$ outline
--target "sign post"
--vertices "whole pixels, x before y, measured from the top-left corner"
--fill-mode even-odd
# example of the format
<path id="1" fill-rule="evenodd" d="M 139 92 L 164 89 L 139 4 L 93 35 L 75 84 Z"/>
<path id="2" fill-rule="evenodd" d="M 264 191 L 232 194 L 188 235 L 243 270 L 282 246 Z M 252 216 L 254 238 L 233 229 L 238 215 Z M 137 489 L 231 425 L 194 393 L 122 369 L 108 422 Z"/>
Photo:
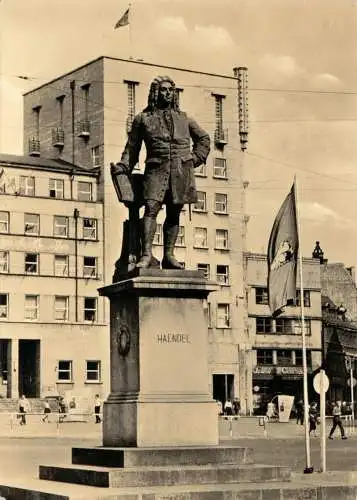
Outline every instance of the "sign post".
<path id="1" fill-rule="evenodd" d="M 326 393 L 328 389 L 329 385 L 329 380 L 326 374 L 324 369 L 320 369 L 320 372 L 315 375 L 313 382 L 314 389 L 320 396 L 320 435 L 321 457 L 321 472 L 326 472 Z"/>

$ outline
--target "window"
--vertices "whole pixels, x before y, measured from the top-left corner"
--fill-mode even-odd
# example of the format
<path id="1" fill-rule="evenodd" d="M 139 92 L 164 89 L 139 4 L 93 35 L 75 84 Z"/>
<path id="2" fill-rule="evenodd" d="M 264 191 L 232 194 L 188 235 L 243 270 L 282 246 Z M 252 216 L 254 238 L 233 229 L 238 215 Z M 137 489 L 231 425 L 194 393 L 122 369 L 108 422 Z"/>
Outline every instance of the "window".
<path id="1" fill-rule="evenodd" d="M 58 381 L 61 381 L 70 382 L 73 380 L 72 365 L 72 361 L 64 360 L 59 360 L 58 363 L 57 371 L 58 377 Z"/>
<path id="2" fill-rule="evenodd" d="M 84 239 L 93 240 L 97 239 L 97 220 L 92 218 L 84 218 L 83 221 L 83 237 Z"/>
<path id="3" fill-rule="evenodd" d="M 84 110 L 84 117 L 87 122 L 88 118 L 89 102 L 89 95 L 90 83 L 86 83 L 81 86 L 84 96 L 83 98 Z"/>
<path id="4" fill-rule="evenodd" d="M 129 133 L 131 129 L 132 125 L 136 112 L 136 87 L 138 84 L 138 82 L 132 81 L 124 80 L 124 82 L 127 86 L 128 111 L 127 112 L 127 132 Z"/>
<path id="5" fill-rule="evenodd" d="M 153 244 L 158 245 L 162 245 L 163 243 L 163 231 L 162 224 L 157 224 L 155 233 L 154 235 Z"/>
<path id="6" fill-rule="evenodd" d="M 227 203 L 227 194 L 219 193 L 215 193 L 215 212 L 218 213 L 222 213 L 226 214 L 228 210 Z"/>
<path id="7" fill-rule="evenodd" d="M 96 146 L 91 149 L 92 163 L 92 167 L 99 167 L 100 165 L 100 147 L 98 146 Z"/>
<path id="8" fill-rule="evenodd" d="M 25 295 L 25 319 L 30 320 L 37 320 L 39 316 L 39 296 L 37 295 Z"/>
<path id="9" fill-rule="evenodd" d="M 68 237 L 68 217 L 64 216 L 54 216 L 54 236 L 63 237 Z"/>
<path id="10" fill-rule="evenodd" d="M 9 252 L 7 251 L 0 251 L 0 273 L 8 273 L 9 271 Z"/>
<path id="11" fill-rule="evenodd" d="M 207 175 L 207 169 L 206 164 L 203 164 L 198 167 L 197 166 L 194 170 L 195 175 L 198 176 L 206 177 Z"/>
<path id="12" fill-rule="evenodd" d="M 278 349 L 277 352 L 277 365 L 290 366 L 292 365 L 292 351 L 290 350 L 282 350 Z"/>
<path id="13" fill-rule="evenodd" d="M 197 266 L 197 270 L 202 272 L 204 275 L 205 279 L 209 279 L 210 277 L 210 265 L 205 263 L 198 263 Z"/>
<path id="14" fill-rule="evenodd" d="M 176 246 L 185 246 L 185 227 L 183 226 L 179 226 L 179 230 L 176 243 Z"/>
<path id="15" fill-rule="evenodd" d="M 201 191 L 197 191 L 197 201 L 194 205 L 194 210 L 197 211 L 206 212 L 207 209 L 206 204 L 206 192 Z"/>
<path id="16" fill-rule="evenodd" d="M 24 216 L 24 233 L 27 235 L 39 235 L 40 225 L 40 216 L 37 214 L 33 214 L 25 213 Z"/>
<path id="17" fill-rule="evenodd" d="M 8 318 L 8 294 L 5 294 L 1 293 L 0 296 L 0 319 Z"/>
<path id="18" fill-rule="evenodd" d="M 225 96 L 223 95 L 216 94 L 212 94 L 215 100 L 215 118 L 216 130 L 223 130 L 223 100 Z"/>
<path id="19" fill-rule="evenodd" d="M 77 194 L 77 199 L 80 201 L 92 201 L 92 183 L 89 182 L 79 181 L 77 187 L 78 185 Z"/>
<path id="20" fill-rule="evenodd" d="M 53 179 L 49 179 L 49 197 L 54 198 L 63 199 L 64 197 L 64 180 L 60 179 L 56 179 L 52 178 Z"/>
<path id="21" fill-rule="evenodd" d="M 69 259 L 67 255 L 55 255 L 54 258 L 54 272 L 55 276 L 67 276 L 69 275 L 68 262 Z"/>
<path id="22" fill-rule="evenodd" d="M 296 366 L 303 366 L 302 350 L 296 350 L 295 353 L 295 362 Z M 312 363 L 311 355 L 311 351 L 307 350 L 306 349 L 306 353 L 307 367 L 311 367 Z"/>
<path id="23" fill-rule="evenodd" d="M 301 319 L 281 318 L 276 318 L 276 332 L 280 334 L 297 335 L 301 335 L 302 330 L 301 329 Z M 305 318 L 305 335 L 311 335 L 311 321 Z"/>
<path id="24" fill-rule="evenodd" d="M 92 322 L 96 321 L 97 309 L 97 299 L 92 297 L 84 297 L 84 321 L 88 321 Z"/>
<path id="25" fill-rule="evenodd" d="M 257 349 L 257 365 L 272 365 L 273 363 L 273 350 L 267 349 Z"/>
<path id="26" fill-rule="evenodd" d="M 255 288 L 255 300 L 256 304 L 261 304 L 268 305 L 269 301 L 268 300 L 268 289 L 265 287 L 259 287 Z"/>
<path id="27" fill-rule="evenodd" d="M 257 334 L 261 334 L 272 333 L 272 322 L 271 318 L 265 317 L 257 317 L 256 320 L 256 332 Z"/>
<path id="28" fill-rule="evenodd" d="M 56 98 L 58 105 L 59 124 L 62 129 L 63 126 L 63 107 L 65 96 L 66 95 L 61 95 Z"/>
<path id="29" fill-rule="evenodd" d="M 213 177 L 222 178 L 227 179 L 227 166 L 226 159 L 224 158 L 219 157 L 215 157 L 214 160 Z"/>
<path id="30" fill-rule="evenodd" d="M 0 211 L 0 233 L 9 233 L 9 219 L 10 215 L 9 212 L 5 211 Z"/>
<path id="31" fill-rule="evenodd" d="M 311 303 L 310 290 L 305 290 L 303 291 L 304 301 L 304 306 L 307 307 L 311 307 Z M 299 289 L 297 290 L 296 301 L 296 306 L 301 306 L 301 290 Z"/>
<path id="32" fill-rule="evenodd" d="M 84 257 L 83 260 L 83 277 L 90 278 L 95 278 L 97 274 L 97 268 L 96 257 Z"/>
<path id="33" fill-rule="evenodd" d="M 228 304 L 217 304 L 217 328 L 230 328 L 230 305 Z"/>
<path id="34" fill-rule="evenodd" d="M 217 265 L 216 268 L 216 278 L 218 282 L 222 285 L 229 285 L 229 266 L 227 265 Z"/>
<path id="35" fill-rule="evenodd" d="M 68 320 L 69 312 L 68 310 L 69 298 L 68 296 L 55 296 L 54 309 L 54 319 L 57 320 L 66 321 Z"/>
<path id="36" fill-rule="evenodd" d="M 20 195 L 27 196 L 34 196 L 35 194 L 35 177 L 25 176 L 20 176 Z"/>
<path id="37" fill-rule="evenodd" d="M 194 247 L 199 248 L 206 248 L 208 247 L 207 238 L 207 228 L 201 227 L 195 227 L 194 230 Z"/>
<path id="38" fill-rule="evenodd" d="M 228 249 L 228 230 L 221 229 L 217 229 L 216 231 L 216 235 L 215 244 L 216 249 Z"/>
<path id="39" fill-rule="evenodd" d="M 86 361 L 86 382 L 100 382 L 101 378 L 101 362 L 99 361 Z"/>
<path id="40" fill-rule="evenodd" d="M 25 273 L 28 274 L 38 274 L 39 270 L 39 255 L 34 253 L 26 253 L 25 256 Z"/>

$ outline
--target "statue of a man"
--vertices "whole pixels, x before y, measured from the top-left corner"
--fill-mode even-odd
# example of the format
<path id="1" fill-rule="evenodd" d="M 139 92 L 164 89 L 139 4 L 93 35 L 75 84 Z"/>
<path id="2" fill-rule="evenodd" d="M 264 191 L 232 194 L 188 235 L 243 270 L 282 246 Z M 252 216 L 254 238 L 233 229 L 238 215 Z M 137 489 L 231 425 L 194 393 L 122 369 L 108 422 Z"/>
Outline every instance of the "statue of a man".
<path id="1" fill-rule="evenodd" d="M 144 141 L 147 153 L 143 181 L 143 196 L 145 209 L 143 218 L 142 251 L 137 267 L 142 268 L 149 268 L 152 257 L 152 244 L 156 229 L 156 219 L 162 205 L 166 204 L 166 218 L 163 226 L 164 246 L 164 253 L 162 263 L 162 269 L 182 269 L 183 267 L 174 256 L 174 249 L 179 230 L 180 213 L 184 204 L 191 204 L 197 202 L 197 195 L 193 168 L 205 163 L 210 150 L 210 139 L 208 134 L 192 119 L 179 109 L 175 84 L 172 79 L 166 76 L 159 76 L 151 83 L 147 106 L 142 112 L 135 116 L 125 149 L 119 163 L 111 166 L 112 174 L 126 173 L 130 176 L 135 165 L 137 164 L 142 143 Z M 193 146 L 191 150 L 191 139 Z"/>

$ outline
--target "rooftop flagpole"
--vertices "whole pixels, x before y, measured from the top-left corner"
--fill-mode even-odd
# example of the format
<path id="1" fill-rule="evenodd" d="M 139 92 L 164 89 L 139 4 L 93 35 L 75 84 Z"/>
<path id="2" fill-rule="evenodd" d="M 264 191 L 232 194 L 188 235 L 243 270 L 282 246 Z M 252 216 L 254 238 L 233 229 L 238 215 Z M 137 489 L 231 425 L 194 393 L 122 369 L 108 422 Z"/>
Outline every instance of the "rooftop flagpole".
<path id="1" fill-rule="evenodd" d="M 313 469 L 311 462 L 310 436 L 309 433 L 309 406 L 308 389 L 307 366 L 306 345 L 305 322 L 304 297 L 303 276 L 302 247 L 301 240 L 300 219 L 298 197 L 298 189 L 296 176 L 294 176 L 294 192 L 296 207 L 297 230 L 299 243 L 299 265 L 300 287 L 301 326 L 302 336 L 302 350 L 303 372 L 303 390 L 304 412 L 305 440 L 306 466 L 303 473 L 312 473 Z"/>

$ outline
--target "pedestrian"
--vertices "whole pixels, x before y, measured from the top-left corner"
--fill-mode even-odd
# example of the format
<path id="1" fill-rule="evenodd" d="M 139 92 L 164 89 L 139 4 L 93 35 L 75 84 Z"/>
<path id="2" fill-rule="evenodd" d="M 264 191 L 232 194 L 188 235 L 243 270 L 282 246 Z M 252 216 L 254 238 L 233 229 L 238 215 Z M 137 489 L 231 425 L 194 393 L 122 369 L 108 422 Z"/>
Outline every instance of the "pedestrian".
<path id="1" fill-rule="evenodd" d="M 95 395 L 94 407 L 95 419 L 96 417 L 95 423 L 101 423 L 101 419 L 100 417 L 102 402 L 98 394 Z"/>
<path id="2" fill-rule="evenodd" d="M 309 434 L 313 433 L 313 434 L 316 438 L 316 434 L 317 422 L 318 414 L 317 403 L 315 402 L 313 402 L 310 407 L 309 412 Z"/>
<path id="3" fill-rule="evenodd" d="M 341 405 L 341 401 L 337 401 L 334 405 L 332 410 L 333 420 L 333 424 L 328 437 L 329 439 L 333 439 L 333 434 L 337 426 L 339 427 L 342 439 L 348 439 L 345 435 L 345 431 L 342 423 L 341 416 L 342 412 Z"/>
<path id="4" fill-rule="evenodd" d="M 48 401 L 46 400 L 45 399 L 44 406 L 44 417 L 42 418 L 42 422 L 46 422 L 45 421 L 49 422 L 48 418 L 50 413 L 51 413 L 51 409 Z"/>
<path id="5" fill-rule="evenodd" d="M 300 400 L 296 403 L 295 407 L 296 409 L 296 423 L 299 424 L 303 425 L 304 419 L 304 409 L 303 402 L 304 401 Z"/>
<path id="6" fill-rule="evenodd" d="M 237 398 L 235 398 L 233 402 L 233 410 L 235 415 L 238 416 L 240 415 L 241 405 L 240 400 Z"/>
<path id="7" fill-rule="evenodd" d="M 26 413 L 27 413 L 31 410 L 30 405 L 25 395 L 22 395 L 19 401 L 19 413 L 18 418 L 20 418 L 20 425 L 26 425 Z"/>
<path id="8" fill-rule="evenodd" d="M 58 401 L 59 409 L 59 414 L 62 416 L 59 416 L 59 423 L 63 422 L 65 417 L 66 417 L 67 411 L 67 405 L 65 400 L 63 396 L 60 396 L 59 403 Z"/>
<path id="9" fill-rule="evenodd" d="M 225 415 L 230 416 L 232 416 L 233 412 L 233 406 L 231 400 L 227 400 L 225 403 L 224 407 L 224 411 Z"/>

